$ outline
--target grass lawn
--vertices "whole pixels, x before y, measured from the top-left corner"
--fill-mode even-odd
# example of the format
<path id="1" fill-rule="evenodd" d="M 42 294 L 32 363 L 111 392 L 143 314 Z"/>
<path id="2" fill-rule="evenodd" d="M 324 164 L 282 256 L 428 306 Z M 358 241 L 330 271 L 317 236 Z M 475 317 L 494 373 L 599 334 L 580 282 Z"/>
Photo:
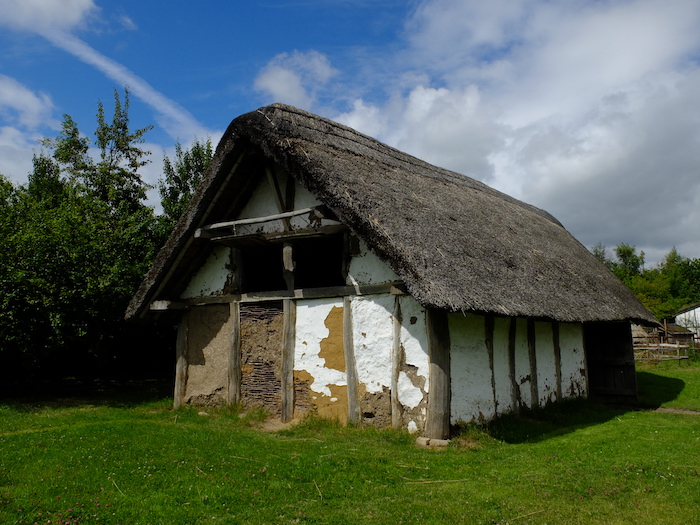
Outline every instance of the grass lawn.
<path id="1" fill-rule="evenodd" d="M 260 414 L 239 415 L 230 410 L 207 410 L 208 415 L 199 415 L 196 409 L 170 410 L 170 400 L 120 401 L 114 399 L 67 403 L 0 401 L 0 523 L 52 523 L 165 524 L 244 523 L 248 524 L 333 523 L 618 524 L 700 523 L 700 415 L 615 409 L 578 400 L 519 418 L 503 418 L 484 429 L 467 426 L 446 450 L 418 449 L 408 434 L 386 430 L 342 428 L 325 421 L 309 421 L 293 429 L 271 433 L 257 430 Z M 700 367 L 677 366 L 643 367 L 639 373 L 641 400 L 646 406 L 700 410 Z"/>

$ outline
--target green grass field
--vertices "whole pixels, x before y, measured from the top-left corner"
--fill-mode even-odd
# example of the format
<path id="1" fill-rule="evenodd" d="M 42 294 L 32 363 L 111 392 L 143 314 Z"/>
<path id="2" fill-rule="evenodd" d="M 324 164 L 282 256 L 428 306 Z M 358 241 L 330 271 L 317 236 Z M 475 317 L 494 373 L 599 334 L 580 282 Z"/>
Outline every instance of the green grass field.
<path id="1" fill-rule="evenodd" d="M 239 415 L 230 410 L 209 411 L 205 417 L 193 409 L 170 410 L 170 399 L 143 401 L 104 397 L 90 401 L 0 401 L 0 523 L 51 523 L 166 524 L 243 523 L 249 524 L 332 523 L 618 524 L 700 523 L 700 416 L 695 414 L 615 409 L 580 400 L 519 417 L 503 418 L 486 428 L 466 427 L 446 450 L 429 450 L 416 447 L 410 435 L 387 430 L 341 428 L 326 421 L 309 421 L 293 429 L 272 433 L 259 430 L 260 414 Z M 643 406 L 700 411 L 700 367 L 662 365 L 639 368 L 639 384 Z"/>

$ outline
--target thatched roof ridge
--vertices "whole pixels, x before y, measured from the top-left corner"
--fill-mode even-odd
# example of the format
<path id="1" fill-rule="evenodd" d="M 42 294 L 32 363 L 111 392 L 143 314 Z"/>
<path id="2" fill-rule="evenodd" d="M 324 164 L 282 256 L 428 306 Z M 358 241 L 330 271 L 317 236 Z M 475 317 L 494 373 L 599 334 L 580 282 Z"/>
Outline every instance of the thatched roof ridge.
<path id="1" fill-rule="evenodd" d="M 413 296 L 426 307 L 573 322 L 629 320 L 649 323 L 655 320 L 626 287 L 601 264 L 549 214 L 495 190 L 478 181 L 429 164 L 342 125 L 292 107 L 274 104 L 235 118 L 222 139 L 203 184 L 129 306 L 126 317 L 134 317 L 154 299 L 169 270 L 190 244 L 193 232 L 201 223 L 240 153 L 250 147 L 285 167 L 299 182 L 329 208 L 366 243 L 371 250 L 400 276 Z"/>

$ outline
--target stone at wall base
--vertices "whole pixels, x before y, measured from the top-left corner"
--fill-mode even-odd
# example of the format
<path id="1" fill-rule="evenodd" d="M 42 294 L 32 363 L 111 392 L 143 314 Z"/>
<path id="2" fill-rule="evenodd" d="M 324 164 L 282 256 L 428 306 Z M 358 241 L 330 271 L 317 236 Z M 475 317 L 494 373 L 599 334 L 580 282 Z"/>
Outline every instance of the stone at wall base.
<path id="1" fill-rule="evenodd" d="M 415 444 L 421 447 L 438 448 L 447 447 L 451 440 L 438 439 L 423 437 L 418 437 Z"/>

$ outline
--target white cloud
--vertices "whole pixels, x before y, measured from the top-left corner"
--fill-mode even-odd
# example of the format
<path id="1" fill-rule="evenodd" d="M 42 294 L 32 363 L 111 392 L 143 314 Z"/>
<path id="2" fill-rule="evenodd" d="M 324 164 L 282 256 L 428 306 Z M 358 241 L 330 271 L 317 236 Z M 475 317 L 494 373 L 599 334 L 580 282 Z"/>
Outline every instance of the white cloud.
<path id="1" fill-rule="evenodd" d="M 186 141 L 195 136 L 204 137 L 216 135 L 220 132 L 207 130 L 186 110 L 154 88 L 143 79 L 121 64 L 103 55 L 73 34 L 76 29 L 84 27 L 85 23 L 97 13 L 98 9 L 92 0 L 0 0 L 0 24 L 12 29 L 31 32 L 41 35 L 54 45 L 95 68 L 122 86 L 128 87 L 134 95 L 156 110 L 156 120 L 172 138 Z M 123 16 L 121 21 L 126 27 L 135 28 L 135 24 L 128 17 Z"/>
<path id="2" fill-rule="evenodd" d="M 483 2 L 476 0 L 433 0 L 421 2 L 405 25 L 406 47 L 397 61 L 386 56 L 384 65 L 398 64 L 393 76 L 410 82 L 393 86 L 383 103 L 356 99 L 350 111 L 339 116 L 341 121 L 434 163 L 480 179 L 505 192 L 553 212 L 583 243 L 635 243 L 656 260 L 673 246 L 689 249 L 688 256 L 700 257 L 700 243 L 695 226 L 700 220 L 700 176 L 700 69 L 696 60 L 700 51 L 700 5 L 695 1 L 622 0 L 556 3 L 537 0 Z"/>
<path id="3" fill-rule="evenodd" d="M 16 182 L 23 182 L 32 168 L 32 158 L 31 151 L 38 148 L 37 141 L 41 138 L 38 134 L 23 132 L 11 127 L 0 127 L 0 173 L 12 180 Z"/>
<path id="4" fill-rule="evenodd" d="M 291 53 L 282 53 L 273 58 L 259 73 L 255 80 L 255 89 L 265 94 L 270 102 L 282 102 L 305 109 L 310 110 L 316 101 L 316 95 L 320 88 L 326 85 L 336 72 L 331 66 L 328 58 L 319 52 L 313 51 L 305 53 L 295 51 Z"/>
<path id="5" fill-rule="evenodd" d="M 50 118 L 53 110 L 53 105 L 49 96 L 42 93 L 37 94 L 10 77 L 0 74 L 0 114 L 7 120 L 24 129 L 36 129 L 39 125 L 53 124 L 57 123 Z"/>
<path id="6" fill-rule="evenodd" d="M 217 134 L 200 125 L 190 113 L 173 101 L 155 89 L 144 80 L 119 63 L 112 60 L 98 52 L 81 40 L 69 34 L 59 33 L 46 36 L 54 45 L 70 53 L 84 62 L 95 67 L 109 78 L 129 88 L 133 94 L 156 110 L 158 122 L 172 138 L 186 140 L 193 136 L 211 136 Z"/>
<path id="7" fill-rule="evenodd" d="M 54 32 L 64 32 L 71 31 L 82 26 L 92 16 L 99 10 L 92 0 L 0 0 L 0 24 L 11 29 L 34 32 L 42 34 Z"/>

